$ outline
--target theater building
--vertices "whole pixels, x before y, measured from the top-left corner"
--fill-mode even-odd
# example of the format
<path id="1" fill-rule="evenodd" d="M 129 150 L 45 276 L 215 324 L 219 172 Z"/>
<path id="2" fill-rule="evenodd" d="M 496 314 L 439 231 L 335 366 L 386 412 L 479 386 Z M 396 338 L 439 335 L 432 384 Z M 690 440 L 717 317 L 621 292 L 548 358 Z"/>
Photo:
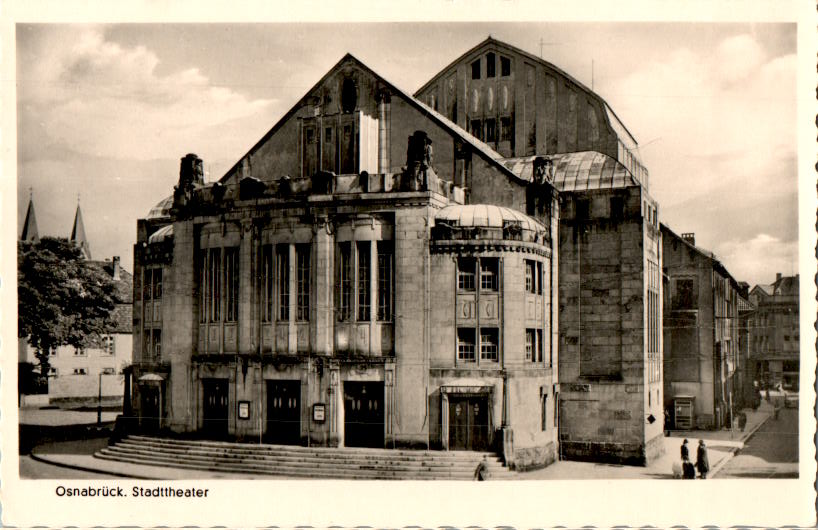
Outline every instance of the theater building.
<path id="1" fill-rule="evenodd" d="M 559 411 L 560 453 L 564 458 L 645 464 L 662 453 L 662 392 L 661 239 L 656 201 L 650 196 L 648 172 L 638 157 L 638 143 L 608 104 L 597 94 L 554 65 L 511 45 L 488 38 L 453 61 L 418 90 L 416 96 L 505 157 L 503 163 L 525 182 L 550 181 L 560 193 L 559 254 Z M 474 201 L 489 201 L 476 190 L 480 187 L 475 180 L 463 182 Z M 510 205 L 501 190 L 491 190 L 496 204 Z"/>
<path id="2" fill-rule="evenodd" d="M 217 182 L 204 182 L 201 159 L 191 154 L 182 158 L 178 186 L 139 223 L 134 266 L 134 364 L 126 383 L 126 396 L 141 430 L 192 433 L 208 437 L 307 445 L 434 448 L 446 450 L 497 450 L 517 469 L 546 465 L 557 457 L 556 369 L 558 364 L 557 241 L 559 208 L 556 189 L 548 178 L 525 180 L 503 163 L 502 155 L 438 112 L 387 82 L 349 54 L 333 68 Z"/>

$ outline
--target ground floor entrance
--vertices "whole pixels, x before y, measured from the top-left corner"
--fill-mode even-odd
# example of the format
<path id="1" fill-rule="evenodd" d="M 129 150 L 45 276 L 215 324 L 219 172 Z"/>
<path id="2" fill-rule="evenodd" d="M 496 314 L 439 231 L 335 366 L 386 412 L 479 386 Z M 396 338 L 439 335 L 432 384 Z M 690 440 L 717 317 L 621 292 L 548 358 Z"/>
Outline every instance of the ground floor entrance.
<path id="1" fill-rule="evenodd" d="M 461 396 L 450 395 L 448 399 L 448 447 L 452 450 L 464 450 L 483 451 L 488 449 L 490 428 L 489 421 L 489 403 L 488 396 L 482 395 Z"/>
<path id="2" fill-rule="evenodd" d="M 202 430 L 206 436 L 216 438 L 225 438 L 228 434 L 228 399 L 229 383 L 228 379 L 202 379 L 203 401 L 203 421 Z"/>
<path id="3" fill-rule="evenodd" d="M 351 447 L 373 447 L 380 448 L 384 447 L 385 430 L 384 399 L 384 382 L 369 382 L 347 381 L 343 383 L 344 407 L 344 445 Z"/>
<path id="4" fill-rule="evenodd" d="M 265 440 L 270 443 L 279 444 L 296 445 L 301 443 L 301 380 L 267 380 L 267 416 L 265 434 Z"/>
<path id="5" fill-rule="evenodd" d="M 160 387 L 153 385 L 142 385 L 139 390 L 140 400 L 140 415 L 139 417 L 141 430 L 146 433 L 152 434 L 158 432 L 160 427 L 160 416 L 161 412 L 160 399 Z"/>

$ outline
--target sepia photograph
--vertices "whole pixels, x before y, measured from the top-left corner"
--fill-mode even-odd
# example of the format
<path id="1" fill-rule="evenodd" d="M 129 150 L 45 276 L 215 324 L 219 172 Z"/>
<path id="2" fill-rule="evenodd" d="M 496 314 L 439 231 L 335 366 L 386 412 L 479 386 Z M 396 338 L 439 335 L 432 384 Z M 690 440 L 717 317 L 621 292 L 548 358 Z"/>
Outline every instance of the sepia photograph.
<path id="1" fill-rule="evenodd" d="M 206 524 L 409 524 L 410 505 L 441 500 L 417 524 L 554 526 L 560 524 L 810 524 L 814 523 L 815 217 L 812 160 L 798 144 L 814 136 L 814 68 L 803 72 L 806 30 L 795 3 L 769 19 L 553 19 L 544 11 L 527 20 L 314 20 L 225 22 L 220 20 L 8 21 L 3 56 L 14 81 L 2 136 L 17 140 L 2 172 L 8 196 L 5 223 L 16 228 L 16 248 L 4 235 L 5 265 L 4 350 L 12 344 L 10 316 L 16 315 L 17 362 L 3 355 L 3 510 L 33 524 L 192 524 L 215 512 Z M 354 511 L 362 495 L 403 496 L 406 506 Z M 505 513 L 497 501 L 546 503 L 538 514 Z M 7 503 L 38 490 L 55 513 Z M 664 511 L 618 502 L 633 488 Z M 77 515 L 76 508 L 98 505 L 113 513 Z M 258 506 L 272 497 L 282 511 L 296 495 L 285 515 Z M 333 500 L 304 513 L 310 495 Z M 690 513 L 669 498 L 690 496 Z M 171 505 L 167 518 L 144 507 Z M 243 520 L 227 506 L 250 506 Z M 486 519 L 482 498 L 499 510 Z"/>

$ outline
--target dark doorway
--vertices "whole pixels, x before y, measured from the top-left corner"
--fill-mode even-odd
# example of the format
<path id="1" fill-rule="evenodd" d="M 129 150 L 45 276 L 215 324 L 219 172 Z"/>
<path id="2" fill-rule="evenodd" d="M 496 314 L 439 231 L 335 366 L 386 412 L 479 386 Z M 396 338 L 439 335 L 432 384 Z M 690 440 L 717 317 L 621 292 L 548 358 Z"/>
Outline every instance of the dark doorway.
<path id="1" fill-rule="evenodd" d="M 345 445 L 349 447 L 365 447 L 384 448 L 384 382 L 354 382 L 348 381 L 343 383 L 344 392 L 345 434 Z"/>
<path id="2" fill-rule="evenodd" d="M 160 425 L 160 396 L 159 387 L 155 386 L 140 386 L 140 425 L 143 432 L 153 434 L 159 431 Z"/>
<path id="3" fill-rule="evenodd" d="M 449 396 L 449 448 L 453 450 L 466 450 L 483 451 L 488 449 L 489 442 L 488 396 Z"/>
<path id="4" fill-rule="evenodd" d="M 300 380 L 269 380 L 267 384 L 267 418 L 265 434 L 265 438 L 268 443 L 294 445 L 299 444 L 301 440 L 301 410 L 300 406 L 301 384 Z"/>
<path id="5" fill-rule="evenodd" d="M 227 436 L 228 432 L 228 397 L 229 381 L 226 379 L 202 379 L 203 393 L 203 431 L 206 436 L 216 438 L 223 438 Z"/>

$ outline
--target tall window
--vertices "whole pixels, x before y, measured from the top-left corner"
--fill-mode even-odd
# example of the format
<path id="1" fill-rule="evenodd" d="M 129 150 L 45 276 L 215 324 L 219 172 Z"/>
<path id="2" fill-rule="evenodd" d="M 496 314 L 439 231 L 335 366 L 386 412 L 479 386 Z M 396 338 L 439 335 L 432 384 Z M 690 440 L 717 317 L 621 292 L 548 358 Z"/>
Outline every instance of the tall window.
<path id="1" fill-rule="evenodd" d="M 336 307 L 338 320 L 366 322 L 371 320 L 384 321 L 391 321 L 393 317 L 394 277 L 394 245 L 392 241 L 359 241 L 355 242 L 340 242 L 337 251 L 337 288 Z"/>
<path id="2" fill-rule="evenodd" d="M 525 289 L 527 293 L 534 294 L 536 291 L 536 266 L 535 261 L 531 260 L 525 260 Z"/>
<path id="3" fill-rule="evenodd" d="M 480 284 L 481 290 L 497 291 L 499 282 L 498 279 L 499 273 L 498 275 L 499 262 L 497 258 L 480 258 Z"/>
<path id="4" fill-rule="evenodd" d="M 510 76 L 511 72 L 511 62 L 510 58 L 505 57 L 501 56 L 500 58 L 501 68 L 501 76 L 504 77 Z"/>
<path id="5" fill-rule="evenodd" d="M 352 267 L 351 244 L 347 242 L 339 244 L 339 279 L 338 284 L 339 288 L 338 313 L 338 317 L 340 321 L 347 321 L 351 319 L 352 313 L 352 288 L 353 284 L 352 277 Z"/>
<path id="6" fill-rule="evenodd" d="M 497 362 L 499 359 L 499 332 L 497 328 L 481 328 L 480 333 L 480 357 L 481 361 L 488 361 Z"/>
<path id="7" fill-rule="evenodd" d="M 272 245 L 264 245 L 262 249 L 261 277 L 262 291 L 260 299 L 261 305 L 261 314 L 263 322 L 271 322 L 273 319 L 273 310 L 274 262 L 273 249 Z"/>
<path id="8" fill-rule="evenodd" d="M 202 253 L 201 265 L 200 310 L 200 322 L 204 323 L 221 321 L 221 248 L 212 248 L 210 249 L 204 249 Z"/>
<path id="9" fill-rule="evenodd" d="M 467 362 L 474 362 L 476 358 L 475 355 L 475 329 L 471 328 L 458 328 L 457 335 L 458 361 Z"/>
<path id="10" fill-rule="evenodd" d="M 542 363 L 543 359 L 542 329 L 525 329 L 525 360 L 534 363 Z"/>
<path id="11" fill-rule="evenodd" d="M 145 309 L 145 321 L 150 322 L 161 322 L 161 316 L 162 280 L 162 267 L 144 268 L 144 281 L 143 285 Z"/>
<path id="12" fill-rule="evenodd" d="M 525 361 L 533 361 L 535 357 L 536 339 L 535 330 L 531 329 L 525 329 Z"/>
<path id="13" fill-rule="evenodd" d="M 115 355 L 115 338 L 111 335 L 105 335 L 103 338 L 105 354 L 110 355 Z"/>
<path id="14" fill-rule="evenodd" d="M 541 397 L 541 431 L 547 431 L 547 394 L 543 393 Z"/>
<path id="15" fill-rule="evenodd" d="M 471 66 L 472 72 L 472 79 L 480 79 L 481 77 L 481 61 L 478 57 L 478 59 L 473 62 L 472 62 Z"/>
<path id="16" fill-rule="evenodd" d="M 238 318 L 239 275 L 239 258 L 238 247 L 225 248 L 225 261 L 224 268 L 225 272 L 224 276 L 226 305 L 225 310 L 226 316 L 225 320 L 229 322 L 235 322 Z"/>
<path id="17" fill-rule="evenodd" d="M 485 133 L 484 137 L 486 142 L 492 143 L 497 141 L 496 120 L 491 118 L 485 120 Z"/>
<path id="18" fill-rule="evenodd" d="M 279 321 L 289 321 L 289 293 L 289 244 L 280 244 L 276 246 L 276 271 L 278 302 L 278 308 L 277 315 Z"/>
<path id="19" fill-rule="evenodd" d="M 475 290 L 475 280 L 476 260 L 473 258 L 458 258 L 458 290 L 473 291 Z"/>
<path id="20" fill-rule="evenodd" d="M 378 314 L 377 316 L 379 321 L 388 321 L 392 319 L 392 305 L 393 265 L 394 247 L 392 241 L 380 241 L 377 243 L 378 255 Z"/>
<path id="21" fill-rule="evenodd" d="M 300 244 L 296 246 L 296 253 L 297 273 L 296 277 L 297 281 L 296 288 L 297 303 L 296 310 L 296 319 L 300 321 L 305 321 L 309 320 L 310 306 L 310 244 Z"/>
<path id="22" fill-rule="evenodd" d="M 482 120 L 471 120 L 470 124 L 471 130 L 471 134 L 479 140 L 483 141 Z"/>
<path id="23" fill-rule="evenodd" d="M 492 78 L 496 76 L 496 57 L 494 53 L 488 53 L 486 57 L 486 78 Z"/>
<path id="24" fill-rule="evenodd" d="M 370 285 L 369 281 L 370 275 L 370 241 L 359 241 L 357 245 L 358 287 L 357 285 L 358 299 L 358 321 L 366 321 L 370 319 Z"/>

